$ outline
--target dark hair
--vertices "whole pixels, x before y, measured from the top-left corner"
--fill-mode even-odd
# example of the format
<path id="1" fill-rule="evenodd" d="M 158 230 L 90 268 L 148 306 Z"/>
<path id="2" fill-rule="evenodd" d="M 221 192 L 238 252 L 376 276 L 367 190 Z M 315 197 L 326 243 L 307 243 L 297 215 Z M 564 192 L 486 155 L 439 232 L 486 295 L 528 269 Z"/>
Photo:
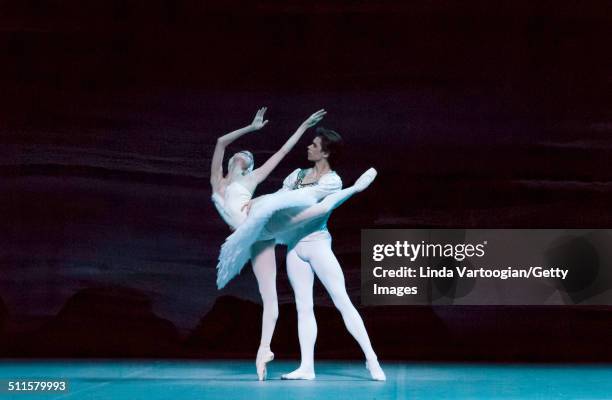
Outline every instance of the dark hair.
<path id="1" fill-rule="evenodd" d="M 330 154 L 327 159 L 329 164 L 332 169 L 336 166 L 341 157 L 343 145 L 343 140 L 341 136 L 336 132 L 330 129 L 327 129 L 319 126 L 316 130 L 316 137 L 320 137 L 322 151 Z"/>

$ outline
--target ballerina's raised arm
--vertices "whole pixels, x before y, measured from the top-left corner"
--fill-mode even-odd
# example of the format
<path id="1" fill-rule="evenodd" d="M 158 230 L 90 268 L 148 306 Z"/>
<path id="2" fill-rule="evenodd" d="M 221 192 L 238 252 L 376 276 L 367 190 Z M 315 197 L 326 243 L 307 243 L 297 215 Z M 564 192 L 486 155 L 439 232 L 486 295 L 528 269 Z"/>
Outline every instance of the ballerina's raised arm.
<path id="1" fill-rule="evenodd" d="M 282 160 L 293 148 L 308 128 L 312 127 L 322 120 L 326 113 L 325 109 L 322 109 L 314 113 L 303 122 L 294 133 L 275 154 L 274 154 L 260 167 L 254 170 L 251 174 L 252 178 L 254 179 L 256 184 L 260 183 L 267 178 L 267 177 Z"/>
<path id="2" fill-rule="evenodd" d="M 268 122 L 268 120 L 264 120 L 264 114 L 268 107 L 262 107 L 257 112 L 252 123 L 247 126 L 231 132 L 218 138 L 216 144 L 213 155 L 211 165 L 211 173 L 210 182 L 214 192 L 219 192 L 222 186 L 223 180 L 223 168 L 222 166 L 225 148 L 237 139 L 248 133 L 262 129 Z"/>

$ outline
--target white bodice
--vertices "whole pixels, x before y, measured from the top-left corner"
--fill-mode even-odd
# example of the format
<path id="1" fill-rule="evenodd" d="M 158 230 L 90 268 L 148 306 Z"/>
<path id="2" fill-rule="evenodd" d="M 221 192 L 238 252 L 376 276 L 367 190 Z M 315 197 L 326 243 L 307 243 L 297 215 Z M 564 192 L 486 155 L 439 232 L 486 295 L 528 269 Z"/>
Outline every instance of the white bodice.
<path id="1" fill-rule="evenodd" d="M 234 230 L 245 221 L 247 215 L 246 210 L 242 207 L 251 200 L 253 193 L 250 191 L 242 184 L 237 181 L 233 181 L 225 189 L 223 198 L 219 193 L 214 192 L 212 196 L 212 200 L 217 210 L 226 223 Z"/>

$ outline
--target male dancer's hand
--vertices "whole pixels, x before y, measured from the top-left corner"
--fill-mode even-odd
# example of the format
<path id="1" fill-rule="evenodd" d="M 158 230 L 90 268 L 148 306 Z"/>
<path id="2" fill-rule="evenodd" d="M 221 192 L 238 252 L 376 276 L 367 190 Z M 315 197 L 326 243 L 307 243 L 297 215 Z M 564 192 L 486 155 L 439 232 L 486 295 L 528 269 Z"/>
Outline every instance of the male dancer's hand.
<path id="1" fill-rule="evenodd" d="M 252 199 L 242 206 L 241 211 L 245 209 L 246 207 L 246 212 L 247 216 L 249 214 L 252 203 Z"/>
<path id="2" fill-rule="evenodd" d="M 254 119 L 250 126 L 254 130 L 259 130 L 263 128 L 268 122 L 268 120 L 264 120 L 264 116 L 265 112 L 267 109 L 267 107 L 263 107 L 258 110 Z"/>
<path id="3" fill-rule="evenodd" d="M 304 121 L 302 125 L 307 128 L 309 128 L 315 125 L 322 120 L 324 116 L 327 112 L 323 109 L 321 109 L 313 114 L 305 121 Z"/>

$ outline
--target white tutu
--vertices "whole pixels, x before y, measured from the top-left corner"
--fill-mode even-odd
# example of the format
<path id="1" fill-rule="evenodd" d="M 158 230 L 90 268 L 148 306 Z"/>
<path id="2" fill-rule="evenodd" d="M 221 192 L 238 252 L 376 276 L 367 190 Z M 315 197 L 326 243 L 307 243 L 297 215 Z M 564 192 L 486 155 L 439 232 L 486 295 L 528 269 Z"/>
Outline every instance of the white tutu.
<path id="1" fill-rule="evenodd" d="M 298 189 L 299 190 L 281 191 L 266 196 L 254 204 L 249 213 L 247 218 L 231 235 L 227 237 L 221 248 L 217 266 L 217 286 L 220 290 L 233 278 L 238 275 L 251 256 L 251 246 L 257 241 L 271 238 L 262 236 L 263 229 L 277 211 L 298 207 L 307 207 L 317 203 L 317 199 L 307 191 Z"/>

